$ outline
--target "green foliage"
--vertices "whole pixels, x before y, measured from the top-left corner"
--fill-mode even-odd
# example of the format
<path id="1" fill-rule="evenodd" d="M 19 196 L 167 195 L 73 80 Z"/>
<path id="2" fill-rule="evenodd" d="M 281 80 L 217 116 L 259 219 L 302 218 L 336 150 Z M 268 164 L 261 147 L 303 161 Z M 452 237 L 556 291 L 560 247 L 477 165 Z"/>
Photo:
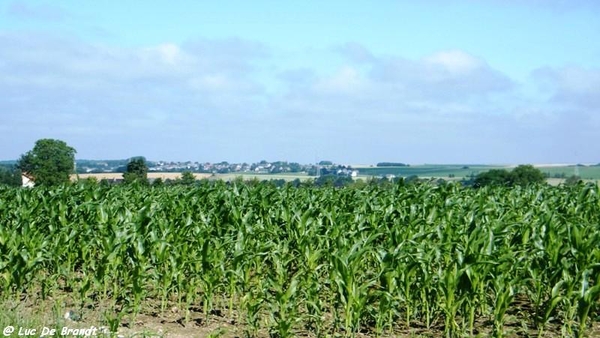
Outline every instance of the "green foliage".
<path id="1" fill-rule="evenodd" d="M 520 165 L 510 171 L 503 169 L 493 169 L 482 173 L 476 176 L 474 182 L 474 187 L 495 186 L 525 186 L 535 184 L 543 184 L 546 180 L 546 176 L 542 171 L 530 165 Z"/>
<path id="2" fill-rule="evenodd" d="M 511 176 L 512 185 L 524 186 L 532 184 L 541 184 L 545 182 L 546 178 L 543 172 L 539 169 L 535 168 L 531 165 L 519 165 L 510 172 Z"/>
<path id="3" fill-rule="evenodd" d="M 155 187 L 161 187 L 165 185 L 164 180 L 163 182 L 162 178 L 159 177 L 157 178 L 152 182 L 152 186 Z"/>
<path id="4" fill-rule="evenodd" d="M 191 171 L 183 171 L 181 175 L 181 182 L 179 182 L 183 185 L 193 185 L 196 181 L 196 179 L 194 175 Z"/>
<path id="5" fill-rule="evenodd" d="M 353 179 L 347 176 L 339 176 L 332 174 L 328 174 L 326 175 L 322 175 L 317 178 L 314 183 L 315 185 L 320 186 L 325 186 L 342 187 L 353 183 Z"/>
<path id="6" fill-rule="evenodd" d="M 570 176 L 565 180 L 565 185 L 576 185 L 582 182 L 581 177 L 574 175 Z"/>
<path id="7" fill-rule="evenodd" d="M 124 183 L 130 184 L 135 182 L 141 184 L 146 185 L 149 183 L 147 178 L 148 168 L 146 161 L 144 157 L 135 157 L 131 158 L 127 165 L 126 171 L 123 175 Z"/>
<path id="8" fill-rule="evenodd" d="M 486 186 L 479 189 L 465 189 L 456 184 L 373 184 L 340 188 L 276 186 L 268 182 L 253 185 L 212 181 L 190 186 L 170 186 L 159 189 L 138 185 L 105 186 L 90 184 L 67 185 L 48 189 L 23 189 L 0 187 L 0 247 L 3 253 L 0 268 L 0 298 L 23 300 L 35 305 L 40 298 L 72 297 L 86 311 L 96 308 L 106 309 L 106 320 L 114 332 L 126 316 L 131 324 L 136 314 L 172 317 L 171 306 L 176 306 L 182 314 L 201 311 L 207 316 L 214 312 L 238 323 L 246 336 L 388 336 L 417 330 L 436 337 L 517 336 L 553 336 L 583 337 L 594 333 L 590 326 L 597 327 L 600 296 L 600 230 L 600 186 L 592 184 L 554 187 L 540 184 L 518 189 Z"/>
<path id="9" fill-rule="evenodd" d="M 402 167 L 409 166 L 408 164 L 396 162 L 380 162 L 375 165 L 378 167 Z"/>
<path id="10" fill-rule="evenodd" d="M 484 172 L 476 176 L 474 182 L 474 186 L 478 187 L 489 186 L 507 186 L 511 185 L 512 181 L 510 172 L 504 169 L 494 169 Z"/>
<path id="11" fill-rule="evenodd" d="M 22 185 L 21 171 L 11 166 L 0 166 L 0 185 L 4 185 L 16 187 Z"/>
<path id="12" fill-rule="evenodd" d="M 87 178 L 78 180 L 78 183 L 81 184 L 86 185 L 95 186 L 100 184 L 99 180 L 95 177 L 89 177 Z"/>
<path id="13" fill-rule="evenodd" d="M 404 178 L 404 183 L 408 184 L 415 183 L 419 183 L 421 181 L 417 175 L 410 175 L 412 176 L 408 176 L 405 180 Z"/>
<path id="14" fill-rule="evenodd" d="M 362 179 L 358 179 L 353 182 L 352 186 L 358 189 L 362 189 L 366 187 L 367 187 L 368 184 Z"/>
<path id="15" fill-rule="evenodd" d="M 296 162 L 293 162 L 289 164 L 290 173 L 291 172 L 293 173 L 300 172 L 303 170 L 303 166 L 300 164 Z"/>
<path id="16" fill-rule="evenodd" d="M 34 180 L 36 186 L 54 186 L 70 182 L 70 174 L 74 172 L 75 149 L 67 145 L 64 141 L 52 139 L 41 139 L 35 142 L 34 148 L 21 156 L 16 166 L 23 172 L 33 176 Z"/>

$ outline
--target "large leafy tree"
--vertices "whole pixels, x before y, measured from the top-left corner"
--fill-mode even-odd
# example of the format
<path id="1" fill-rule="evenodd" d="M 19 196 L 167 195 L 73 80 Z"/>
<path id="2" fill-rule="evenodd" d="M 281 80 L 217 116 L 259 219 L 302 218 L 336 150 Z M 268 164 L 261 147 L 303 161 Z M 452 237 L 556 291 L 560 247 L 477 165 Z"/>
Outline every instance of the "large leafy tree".
<path id="1" fill-rule="evenodd" d="M 491 170 L 481 173 L 477 175 L 474 181 L 474 186 L 481 187 L 490 185 L 497 186 L 510 186 L 512 182 L 511 176 L 510 172 L 504 169 L 491 169 Z"/>
<path id="2" fill-rule="evenodd" d="M 126 171 L 123 175 L 124 181 L 126 183 L 131 183 L 136 182 L 144 184 L 148 184 L 147 174 L 148 172 L 148 167 L 146 161 L 144 157 L 135 157 L 131 158 L 127 165 Z"/>
<path id="3" fill-rule="evenodd" d="M 511 171 L 511 177 L 513 185 L 519 185 L 523 186 L 533 184 L 540 184 L 545 182 L 546 178 L 543 172 L 531 165 L 520 165 Z"/>
<path id="4" fill-rule="evenodd" d="M 21 170 L 22 172 L 32 176 L 36 186 L 53 186 L 62 184 L 70 181 L 70 175 L 74 172 L 75 158 L 76 150 L 65 143 L 64 141 L 52 139 L 41 139 L 35 142 L 34 148 L 21 156 L 17 163 L 17 168 Z"/>
<path id="5" fill-rule="evenodd" d="M 493 186 L 524 186 L 534 184 L 541 184 L 546 181 L 546 177 L 542 171 L 530 165 L 520 165 L 511 171 L 507 171 L 504 169 L 493 169 L 483 173 L 481 173 L 475 178 L 474 185 L 476 187 L 480 187 L 492 185 Z"/>

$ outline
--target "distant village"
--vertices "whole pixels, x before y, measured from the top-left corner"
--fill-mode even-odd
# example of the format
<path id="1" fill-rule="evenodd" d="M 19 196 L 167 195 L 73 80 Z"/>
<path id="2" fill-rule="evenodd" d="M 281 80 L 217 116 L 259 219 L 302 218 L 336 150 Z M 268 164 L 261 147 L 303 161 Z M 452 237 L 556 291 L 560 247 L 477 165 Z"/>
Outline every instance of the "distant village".
<path id="1" fill-rule="evenodd" d="M 229 163 L 225 161 L 217 163 L 199 162 L 188 161 L 184 162 L 152 161 L 147 161 L 148 168 L 149 172 L 177 172 L 190 171 L 196 173 L 226 174 L 231 173 L 277 174 L 284 173 L 304 173 L 310 176 L 317 176 L 331 174 L 341 176 L 356 177 L 359 172 L 348 165 L 335 164 L 330 161 L 321 161 L 316 164 L 300 164 L 295 162 L 279 161 L 269 162 L 264 160 L 256 163 Z M 77 173 L 118 173 L 125 172 L 128 160 L 76 160 L 76 169 Z"/>

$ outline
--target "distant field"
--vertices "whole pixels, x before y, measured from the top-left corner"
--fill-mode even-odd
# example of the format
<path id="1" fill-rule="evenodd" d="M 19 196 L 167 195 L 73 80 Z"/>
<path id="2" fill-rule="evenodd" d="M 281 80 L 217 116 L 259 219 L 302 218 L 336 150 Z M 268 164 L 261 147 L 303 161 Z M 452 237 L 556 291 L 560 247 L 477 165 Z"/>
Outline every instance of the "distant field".
<path id="1" fill-rule="evenodd" d="M 432 177 L 447 178 L 451 175 L 458 177 L 465 177 L 472 174 L 476 175 L 479 173 L 493 169 L 510 169 L 506 166 L 469 165 L 416 165 L 418 166 L 398 167 L 366 167 L 358 168 L 359 174 L 361 176 L 378 176 L 391 174 L 405 177 L 415 175 L 422 177 Z"/>
<path id="2" fill-rule="evenodd" d="M 359 178 L 363 179 L 371 177 L 385 176 L 390 174 L 400 177 L 408 177 L 414 175 L 423 178 L 442 178 L 448 180 L 452 174 L 454 179 L 458 180 L 471 175 L 475 175 L 493 169 L 503 169 L 510 170 L 515 166 L 483 165 L 417 165 L 405 167 L 386 167 L 352 166 L 359 171 Z M 261 180 L 275 180 L 282 179 L 286 181 L 292 181 L 296 179 L 305 180 L 315 177 L 309 176 L 305 173 L 281 173 L 277 174 L 243 173 L 213 174 L 203 173 L 194 173 L 196 179 L 221 179 L 226 181 L 230 181 L 240 177 L 244 180 L 258 179 Z M 549 183 L 554 184 L 562 183 L 565 180 L 554 176 L 562 174 L 567 177 L 574 175 L 576 171 L 576 167 L 571 165 L 542 165 L 537 167 L 543 172 L 550 175 Z M 577 168 L 580 177 L 585 180 L 600 180 L 600 166 L 581 166 Z M 122 179 L 122 173 L 97 173 L 95 174 L 79 174 L 78 176 L 81 180 L 90 177 L 94 177 L 99 180 L 104 179 Z M 161 178 L 164 180 L 169 179 L 173 180 L 181 177 L 181 173 L 172 172 L 166 173 L 150 172 L 147 177 L 151 179 Z M 71 177 L 76 180 L 76 174 Z"/>
<path id="3" fill-rule="evenodd" d="M 466 177 L 472 174 L 476 175 L 483 172 L 493 169 L 502 169 L 511 170 L 514 166 L 475 165 L 416 165 L 407 167 L 357 167 L 360 176 L 379 176 L 391 174 L 405 177 L 415 175 L 422 177 L 448 178 L 451 174 L 458 178 Z M 538 167 L 542 172 L 550 174 L 551 179 L 556 175 L 564 174 L 566 178 L 575 174 L 576 167 L 572 165 L 543 165 Z M 600 179 L 600 166 L 581 166 L 577 168 L 580 178 L 593 180 Z"/>
<path id="4" fill-rule="evenodd" d="M 539 167 L 540 170 L 545 173 L 549 173 L 551 178 L 552 177 L 557 174 L 563 174 L 567 177 L 571 176 L 575 174 L 576 170 L 578 171 L 579 175 L 582 179 L 600 179 L 600 166 L 587 166 L 583 167 L 567 166 L 562 166 L 560 167 Z"/>
<path id="5" fill-rule="evenodd" d="M 296 179 L 305 180 L 313 177 L 306 174 L 300 173 L 291 173 L 269 174 L 243 173 L 231 173 L 227 174 L 216 174 L 210 178 L 221 179 L 226 181 L 230 181 L 240 177 L 244 180 L 250 180 L 254 179 L 265 180 L 275 180 L 282 179 L 286 181 L 292 181 Z"/>

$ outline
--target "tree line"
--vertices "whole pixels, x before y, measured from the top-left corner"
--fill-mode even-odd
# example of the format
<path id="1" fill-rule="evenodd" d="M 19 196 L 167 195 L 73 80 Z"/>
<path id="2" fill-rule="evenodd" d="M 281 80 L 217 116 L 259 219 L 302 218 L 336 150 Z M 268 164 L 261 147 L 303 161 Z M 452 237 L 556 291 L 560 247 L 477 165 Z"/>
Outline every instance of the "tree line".
<path id="1" fill-rule="evenodd" d="M 21 173 L 25 173 L 32 177 L 36 186 L 54 186 L 70 182 L 70 175 L 75 172 L 75 158 L 76 150 L 61 140 L 49 139 L 39 139 L 31 150 L 21 156 L 14 167 L 7 165 L 0 167 L 0 184 L 15 186 L 21 185 Z M 545 183 L 546 179 L 544 172 L 530 165 L 521 165 L 509 171 L 504 169 L 493 169 L 479 174 L 467 180 L 463 180 L 463 185 L 470 186 L 477 188 L 488 186 L 502 186 L 511 187 Z M 313 181 L 305 182 L 319 186 L 330 186 L 337 187 L 366 184 L 416 183 L 424 181 L 415 176 L 390 180 L 383 178 L 374 178 L 367 181 L 354 180 L 351 178 L 332 175 L 328 172 Z M 148 166 L 145 157 L 139 156 L 130 159 L 123 174 L 123 183 L 128 184 L 135 184 L 150 185 L 148 178 Z M 157 186 L 173 184 L 182 185 L 190 185 L 197 182 L 193 172 L 183 172 L 180 179 L 165 182 L 160 179 L 155 179 L 152 185 Z M 381 162 L 377 166 L 398 165 L 401 163 Z M 280 182 L 271 180 L 274 185 L 285 185 L 285 181 Z M 567 184 L 574 184 L 580 181 L 576 178 L 567 182 Z M 437 184 L 442 184 L 446 182 L 440 179 L 431 181 Z M 299 178 L 297 182 L 292 180 L 292 185 L 301 185 Z"/>

